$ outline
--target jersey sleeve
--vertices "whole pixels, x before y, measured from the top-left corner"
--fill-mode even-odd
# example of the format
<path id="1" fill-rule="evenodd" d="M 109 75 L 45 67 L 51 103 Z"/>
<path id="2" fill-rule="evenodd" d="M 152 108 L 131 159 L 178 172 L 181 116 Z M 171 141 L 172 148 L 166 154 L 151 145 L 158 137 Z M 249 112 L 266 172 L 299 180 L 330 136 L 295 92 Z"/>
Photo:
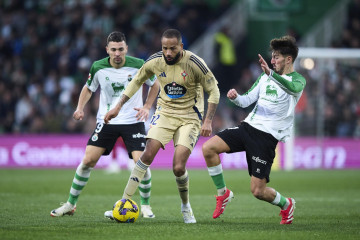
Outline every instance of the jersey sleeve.
<path id="1" fill-rule="evenodd" d="M 293 74 L 292 75 L 290 80 L 288 80 L 284 78 L 272 70 L 270 72 L 270 79 L 276 83 L 287 93 L 291 95 L 296 95 L 302 92 L 306 84 L 305 78 L 301 75 L 297 73 Z"/>
<path id="2" fill-rule="evenodd" d="M 96 92 L 97 89 L 99 85 L 99 82 L 97 77 L 96 72 L 94 65 L 94 63 L 91 68 L 90 69 L 90 70 L 87 81 L 85 85 L 87 86 L 90 91 L 95 92 Z"/>
<path id="3" fill-rule="evenodd" d="M 240 107 L 245 108 L 247 107 L 258 100 L 260 91 L 260 80 L 264 73 L 261 75 L 260 75 L 256 81 L 252 86 L 246 93 L 242 95 L 238 95 L 236 99 L 232 100 L 230 98 L 230 101 Z"/>
<path id="4" fill-rule="evenodd" d="M 204 61 L 200 58 L 194 55 L 193 54 L 190 58 L 191 63 L 192 61 L 193 70 L 195 75 L 198 79 L 204 90 L 209 96 L 208 98 L 208 102 L 214 103 L 218 105 L 220 97 L 220 92 L 218 87 L 218 83 L 215 77 Z"/>

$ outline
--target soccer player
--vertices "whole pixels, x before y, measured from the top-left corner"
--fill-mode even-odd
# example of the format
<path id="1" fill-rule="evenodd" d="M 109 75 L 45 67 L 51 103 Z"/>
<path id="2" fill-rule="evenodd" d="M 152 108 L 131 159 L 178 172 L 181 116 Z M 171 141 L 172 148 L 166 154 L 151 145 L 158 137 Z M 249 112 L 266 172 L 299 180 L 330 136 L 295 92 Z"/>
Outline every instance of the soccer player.
<path id="1" fill-rule="evenodd" d="M 140 158 L 137 162 L 131 174 L 127 185 L 124 191 L 123 198 L 131 198 L 135 192 L 137 187 L 160 148 L 164 148 L 167 143 L 173 140 L 175 148 L 173 159 L 173 170 L 181 200 L 181 210 L 183 217 L 185 223 L 197 223 L 190 204 L 189 197 L 189 177 L 186 167 L 186 163 L 197 141 L 200 134 L 207 137 L 211 135 L 212 131 L 212 120 L 216 110 L 220 95 L 216 79 L 203 60 L 192 52 L 183 49 L 181 33 L 175 29 L 167 29 L 161 37 L 162 51 L 154 54 L 146 61 L 133 80 L 125 90 L 123 95 L 118 104 L 105 115 L 105 123 L 109 122 L 112 118 L 116 117 L 119 112 L 127 101 L 132 98 L 134 94 L 147 78 L 155 74 L 157 77 L 161 88 L 157 104 L 156 111 L 152 117 L 149 130 L 145 149 Z M 204 111 L 204 90 L 209 94 L 207 113 L 203 121 Z"/>
<path id="2" fill-rule="evenodd" d="M 213 219 L 217 218 L 223 213 L 226 206 L 233 198 L 233 192 L 228 189 L 225 184 L 222 167 L 219 156 L 220 153 L 229 153 L 245 151 L 248 165 L 248 171 L 251 178 L 250 186 L 252 194 L 259 199 L 268 202 L 281 208 L 280 214 L 282 217 L 280 224 L 291 224 L 293 220 L 293 215 L 295 207 L 295 200 L 292 198 L 286 198 L 274 189 L 267 186 L 274 157 L 275 157 L 275 149 L 278 141 L 285 141 L 290 135 L 294 120 L 294 109 L 301 96 L 303 90 L 306 84 L 304 77 L 295 71 L 293 65 L 298 53 L 298 48 L 294 38 L 289 36 L 285 36 L 280 38 L 271 40 L 270 45 L 272 52 L 271 64 L 273 65 L 273 71 L 269 68 L 266 62 L 260 54 L 258 55 L 260 64 L 263 72 L 248 92 L 240 96 L 235 89 L 228 90 L 227 97 L 238 106 L 244 108 L 256 102 L 256 105 L 252 111 L 240 125 L 236 127 L 226 129 L 218 133 L 203 144 L 202 150 L 208 169 L 208 171 L 217 189 L 216 208 L 213 214 Z"/>
<path id="3" fill-rule="evenodd" d="M 128 48 L 124 34 L 120 32 L 111 32 L 107 39 L 106 51 L 109 56 L 93 63 L 89 75 L 88 79 L 80 94 L 77 107 L 73 115 L 74 120 L 82 120 L 84 116 L 84 107 L 94 92 L 100 87 L 100 101 L 97 116 L 97 124 L 95 129 L 87 144 L 84 158 L 77 168 L 70 190 L 70 194 L 67 202 L 60 207 L 51 211 L 51 216 L 56 217 L 66 215 L 73 215 L 76 209 L 76 205 L 79 196 L 89 179 L 91 171 L 95 166 L 102 155 L 109 155 L 113 148 L 118 138 L 122 137 L 130 157 L 136 161 L 140 156 L 145 147 L 146 140 L 145 139 L 146 134 L 144 120 L 148 119 L 149 111 L 159 92 L 159 85 L 156 80 L 156 76 L 149 76 L 146 80 L 146 85 L 151 86 L 145 103 L 143 106 L 142 86 L 139 87 L 139 91 L 134 92 L 134 97 L 126 104 L 117 117 L 104 124 L 104 117 L 107 112 L 117 104 L 125 89 L 133 79 L 144 62 L 143 60 L 133 57 L 127 55 Z M 151 182 L 151 173 L 148 168 L 139 188 L 141 200 L 141 215 L 146 218 L 151 218 L 155 217 L 152 211 L 149 203 Z"/>

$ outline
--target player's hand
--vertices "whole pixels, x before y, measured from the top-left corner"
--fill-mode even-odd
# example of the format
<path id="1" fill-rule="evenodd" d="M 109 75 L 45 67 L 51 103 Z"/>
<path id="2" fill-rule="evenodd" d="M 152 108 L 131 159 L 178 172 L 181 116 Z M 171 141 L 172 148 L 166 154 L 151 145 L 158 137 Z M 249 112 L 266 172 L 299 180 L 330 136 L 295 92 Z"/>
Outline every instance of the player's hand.
<path id="1" fill-rule="evenodd" d="M 207 137 L 211 136 L 212 130 L 212 125 L 211 127 L 212 122 L 207 120 L 206 118 L 204 122 L 205 123 L 203 123 L 200 131 L 200 135 L 206 137 Z"/>
<path id="2" fill-rule="evenodd" d="M 116 107 L 112 109 L 108 112 L 106 114 L 104 118 L 105 125 L 106 124 L 108 124 L 111 119 L 115 118 L 118 114 L 120 110 L 120 109 Z"/>
<path id="3" fill-rule="evenodd" d="M 227 97 L 232 100 L 236 99 L 238 95 L 237 91 L 234 89 L 230 89 L 227 94 Z"/>
<path id="4" fill-rule="evenodd" d="M 269 68 L 267 63 L 266 62 L 260 54 L 258 54 L 259 60 L 259 62 L 263 71 L 268 75 L 270 74 L 270 68 Z"/>
<path id="5" fill-rule="evenodd" d="M 73 114 L 73 118 L 76 120 L 82 120 L 84 116 L 84 114 L 83 110 L 76 110 Z"/>
<path id="6" fill-rule="evenodd" d="M 147 121 L 147 120 L 149 116 L 149 109 L 142 107 L 144 108 L 134 108 L 134 110 L 138 111 L 136 115 L 134 116 L 136 116 L 138 121 Z"/>

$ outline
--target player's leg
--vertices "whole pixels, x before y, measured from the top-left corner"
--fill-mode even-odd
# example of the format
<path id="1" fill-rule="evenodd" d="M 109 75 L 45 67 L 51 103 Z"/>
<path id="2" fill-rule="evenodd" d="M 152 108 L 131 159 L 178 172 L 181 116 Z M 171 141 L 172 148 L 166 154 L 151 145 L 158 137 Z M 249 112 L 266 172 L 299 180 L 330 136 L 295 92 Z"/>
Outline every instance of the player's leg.
<path id="1" fill-rule="evenodd" d="M 141 181 L 144 177 L 147 171 L 147 170 L 152 162 L 158 151 L 162 145 L 160 141 L 153 139 L 148 139 L 146 145 L 144 152 L 141 155 L 139 159 L 136 163 L 134 168 L 131 173 L 127 184 L 124 191 L 122 199 L 123 198 L 132 198 Z"/>
<path id="2" fill-rule="evenodd" d="M 295 201 L 291 198 L 286 198 L 274 189 L 267 186 L 267 184 L 270 180 L 270 175 L 271 169 L 275 155 L 275 151 L 278 141 L 271 135 L 256 129 L 248 125 L 247 128 L 249 132 L 248 142 L 246 152 L 249 173 L 251 176 L 251 185 L 250 185 L 252 194 L 258 199 L 268 202 L 281 208 L 280 214 L 282 217 L 281 224 L 291 224 L 293 220 L 293 214 L 295 207 Z"/>
<path id="3" fill-rule="evenodd" d="M 135 194 L 136 190 L 139 186 L 140 183 L 144 177 L 147 171 L 155 156 L 162 145 L 159 141 L 152 139 L 148 139 L 146 143 L 146 146 L 144 152 L 142 152 L 135 165 L 131 173 L 127 184 L 124 190 L 124 192 L 122 198 L 131 199 L 134 194 Z M 114 220 L 113 216 L 112 211 L 106 211 L 104 214 L 105 217 Z M 144 160 L 146 163 L 143 162 L 143 158 Z"/>
<path id="4" fill-rule="evenodd" d="M 81 192 L 87 183 L 89 179 L 91 171 L 98 161 L 101 155 L 109 155 L 118 137 L 116 125 L 105 124 L 101 123 L 97 123 L 96 127 L 91 137 L 89 138 L 83 159 L 77 168 L 70 191 L 69 197 L 67 202 L 61 207 L 57 209 L 51 210 L 51 216 L 55 216 L 72 215 L 75 211 L 78 198 Z"/>
<path id="5" fill-rule="evenodd" d="M 78 166 L 76 170 L 70 190 L 69 197 L 66 203 L 59 208 L 55 209 L 50 212 L 51 216 L 56 217 L 66 215 L 73 215 L 76 208 L 76 204 L 81 193 L 83 189 L 86 185 L 90 177 L 90 173 L 98 161 L 101 156 L 105 151 L 105 148 L 94 146 L 88 145 L 86 148 L 84 157 L 82 161 Z"/>
<path id="6" fill-rule="evenodd" d="M 186 169 L 186 163 L 190 155 L 191 151 L 187 147 L 180 145 L 176 145 L 175 149 L 173 161 L 173 172 L 175 176 L 177 185 L 181 200 L 181 210 L 183 217 L 185 223 L 197 223 L 195 218 L 190 204 L 189 197 L 189 177 L 188 173 Z"/>
<path id="7" fill-rule="evenodd" d="M 202 147 L 203 154 L 207 165 L 208 171 L 217 189 L 216 203 L 216 207 L 213 214 L 214 219 L 219 217 L 224 211 L 227 204 L 232 200 L 233 196 L 232 191 L 226 188 L 225 180 L 224 179 L 222 166 L 219 155 L 220 153 L 229 152 L 230 148 L 224 140 L 218 136 L 214 136 L 204 143 Z"/>
<path id="8" fill-rule="evenodd" d="M 151 122 L 151 126 L 146 137 L 147 139 L 145 149 L 136 163 L 134 168 L 131 173 L 129 180 L 126 187 L 124 191 L 123 198 L 131 198 L 135 192 L 144 176 L 147 170 L 160 148 L 165 146 L 171 139 L 173 134 L 172 127 L 169 123 L 167 116 L 155 112 L 154 116 L 155 116 Z"/>
<path id="9" fill-rule="evenodd" d="M 174 124 L 179 126 L 175 132 L 173 140 L 174 141 L 175 149 L 173 160 L 173 172 L 176 178 L 176 181 L 181 200 L 181 210 L 185 223 L 197 223 L 195 218 L 190 204 L 189 197 L 189 177 L 188 173 L 186 169 L 186 164 L 189 157 L 198 139 L 201 125 L 199 120 L 195 120 L 189 121 L 187 120 L 185 124 L 182 119 L 173 118 Z"/>
<path id="10" fill-rule="evenodd" d="M 153 218 L 155 217 L 150 206 L 151 186 L 151 173 L 150 168 L 151 167 L 147 168 L 146 172 L 143 178 L 140 183 L 139 187 L 138 187 L 140 195 L 141 207 L 141 216 L 145 218 Z M 140 157 L 142 152 L 142 151 L 133 151 L 132 154 L 135 164 Z"/>
<path id="11" fill-rule="evenodd" d="M 280 214 L 282 217 L 280 224 L 291 224 L 293 220 L 293 215 L 295 207 L 295 200 L 291 198 L 287 198 L 283 196 L 278 192 L 274 189 L 266 186 L 267 182 L 266 178 L 261 179 L 253 176 L 251 176 L 251 191 L 254 196 L 259 199 L 268 202 L 281 208 Z"/>

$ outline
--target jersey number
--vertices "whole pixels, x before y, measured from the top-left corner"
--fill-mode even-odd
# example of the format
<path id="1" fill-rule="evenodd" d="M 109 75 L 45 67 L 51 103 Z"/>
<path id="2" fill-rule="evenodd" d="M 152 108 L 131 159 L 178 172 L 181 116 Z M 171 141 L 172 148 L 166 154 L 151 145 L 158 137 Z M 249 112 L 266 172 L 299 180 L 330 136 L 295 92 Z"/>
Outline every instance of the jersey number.
<path id="1" fill-rule="evenodd" d="M 98 123 L 95 130 L 95 133 L 99 133 L 102 129 L 104 124 L 102 123 Z"/>
<path id="2" fill-rule="evenodd" d="M 155 122 L 159 119 L 160 115 L 155 115 L 153 116 L 152 117 L 150 123 L 152 125 L 156 125 L 157 123 Z"/>

